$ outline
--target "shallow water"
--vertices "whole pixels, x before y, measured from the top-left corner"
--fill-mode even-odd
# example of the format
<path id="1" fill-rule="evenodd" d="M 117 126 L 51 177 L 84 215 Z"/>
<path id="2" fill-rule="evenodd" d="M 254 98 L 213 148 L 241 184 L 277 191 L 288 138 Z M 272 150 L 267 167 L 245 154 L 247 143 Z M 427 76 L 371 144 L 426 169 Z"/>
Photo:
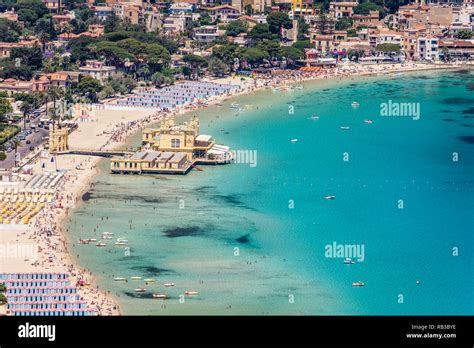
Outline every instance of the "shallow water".
<path id="1" fill-rule="evenodd" d="M 263 91 L 229 100 L 222 106 L 194 112 L 201 119 L 201 133 L 213 135 L 216 140 L 237 150 L 257 151 L 256 166 L 243 162 L 224 166 L 202 166 L 203 172 L 192 171 L 186 176 L 123 176 L 108 174 L 109 161 L 105 159 L 91 189 L 66 225 L 73 242 L 81 238 L 100 237 L 102 230 L 130 240 L 130 251 L 114 246 L 103 248 L 73 243 L 81 265 L 97 274 L 99 285 L 117 295 L 124 314 L 474 314 L 474 303 L 472 298 L 473 274 L 474 179 L 473 116 L 474 99 L 471 89 L 474 79 L 474 72 L 427 72 L 377 77 L 362 77 L 340 81 L 321 81 L 305 84 L 305 89 L 289 92 Z M 325 247 L 334 243 L 364 246 L 364 260 L 352 265 L 345 265 L 342 258 L 325 257 Z M 380 104 L 389 101 L 420 103 L 420 117 L 380 117 Z M 145 286 L 149 292 L 168 293 L 170 300 L 153 300 L 150 295 L 137 295 L 133 289 L 143 286 L 143 281 L 113 282 L 113 276 L 155 278 L 156 282 Z M 241 113 L 227 106 L 232 102 L 254 106 Z M 199 291 L 199 296 L 180 301 L 180 295 L 190 289 Z M 354 288 L 351 283 L 359 280 L 365 282 L 365 287 Z M 174 288 L 163 288 L 165 282 L 177 283 Z M 350 106 L 354 99 L 361 104 L 356 110 Z M 137 145 L 141 138 L 137 136 L 129 141 Z M 453 152 L 458 153 L 458 161 L 453 161 Z M 323 199 L 329 195 L 337 196 L 334 200 Z"/>

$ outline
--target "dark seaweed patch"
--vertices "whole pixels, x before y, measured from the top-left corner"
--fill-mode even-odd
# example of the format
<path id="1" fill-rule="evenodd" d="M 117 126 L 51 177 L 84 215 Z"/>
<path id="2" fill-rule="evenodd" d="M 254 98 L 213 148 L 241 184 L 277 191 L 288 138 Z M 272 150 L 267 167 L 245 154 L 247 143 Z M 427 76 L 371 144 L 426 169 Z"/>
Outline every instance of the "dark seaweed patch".
<path id="1" fill-rule="evenodd" d="M 457 104 L 472 104 L 474 103 L 474 99 L 458 97 L 452 97 L 450 98 L 446 98 L 441 101 L 444 104 L 456 105 Z"/>
<path id="2" fill-rule="evenodd" d="M 474 127 L 473 125 L 467 124 L 462 124 L 463 127 L 470 128 Z"/>
<path id="3" fill-rule="evenodd" d="M 454 111 L 450 110 L 442 110 L 443 113 L 451 113 Z"/>
<path id="4" fill-rule="evenodd" d="M 162 233 L 164 233 L 166 237 L 171 238 L 183 237 L 192 236 L 201 236 L 205 234 L 203 230 L 200 227 L 196 226 L 191 226 L 187 227 L 178 227 L 167 229 Z"/>
<path id="5" fill-rule="evenodd" d="M 466 87 L 468 91 L 474 91 L 474 82 L 470 82 L 466 84 Z"/>
<path id="6" fill-rule="evenodd" d="M 470 144 L 474 144 L 474 136 L 472 135 L 468 135 L 470 136 L 459 136 L 458 139 L 460 139 L 460 140 Z"/>
<path id="7" fill-rule="evenodd" d="M 250 241 L 249 236 L 249 234 L 245 234 L 247 235 L 244 235 L 235 239 L 238 243 L 240 243 L 244 244 L 249 242 Z"/>
<path id="8" fill-rule="evenodd" d="M 445 118 L 443 119 L 442 120 L 442 121 L 449 122 L 455 122 L 455 120 L 451 118 Z"/>
<path id="9" fill-rule="evenodd" d="M 462 111 L 462 114 L 474 115 L 474 107 L 471 107 Z"/>
<path id="10" fill-rule="evenodd" d="M 122 293 L 129 297 L 136 299 L 153 299 L 153 292 L 139 293 L 127 291 L 125 291 Z M 167 293 L 167 300 L 171 299 L 175 299 L 178 297 L 174 297 L 170 296 Z M 156 303 L 162 303 L 160 302 L 164 300 L 159 300 L 157 299 L 158 302 Z"/>
<path id="11" fill-rule="evenodd" d="M 458 74 L 464 75 L 465 74 L 469 74 L 470 72 L 470 70 L 466 69 L 462 69 L 454 71 L 453 72 L 453 73 Z"/>
<path id="12" fill-rule="evenodd" d="M 154 266 L 134 266 L 130 268 L 133 270 L 142 273 L 147 273 L 147 275 L 151 275 L 170 274 L 176 274 L 176 272 L 172 270 L 168 269 L 159 268 Z"/>
<path id="13" fill-rule="evenodd" d="M 89 201 L 92 197 L 92 192 L 90 191 L 85 192 L 82 196 L 82 200 L 85 201 Z"/>

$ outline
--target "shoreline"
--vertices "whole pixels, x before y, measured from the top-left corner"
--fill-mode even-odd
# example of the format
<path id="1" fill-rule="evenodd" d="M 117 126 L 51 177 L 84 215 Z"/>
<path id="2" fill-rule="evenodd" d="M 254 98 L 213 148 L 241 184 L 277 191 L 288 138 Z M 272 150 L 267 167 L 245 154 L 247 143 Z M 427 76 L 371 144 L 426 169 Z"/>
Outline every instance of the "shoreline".
<path id="1" fill-rule="evenodd" d="M 66 172 L 65 179 L 61 184 L 56 193 L 55 208 L 46 207 L 33 221 L 27 228 L 25 233 L 27 238 L 32 231 L 35 236 L 39 229 L 38 222 L 44 215 L 47 221 L 57 227 L 54 231 L 54 236 L 58 239 L 55 247 L 62 245 L 63 249 L 52 249 L 57 259 L 56 265 L 61 269 L 72 269 L 77 275 L 76 279 L 84 279 L 91 285 L 86 288 L 78 287 L 79 294 L 90 303 L 101 302 L 100 308 L 106 308 L 99 315 L 121 315 L 119 302 L 112 293 L 98 288 L 97 281 L 97 276 L 80 267 L 79 258 L 74 255 L 70 243 L 75 244 L 64 225 L 68 220 L 73 212 L 82 202 L 81 196 L 91 188 L 92 182 L 100 170 L 97 166 L 101 158 L 77 155 L 64 155 L 57 157 L 58 164 L 71 168 Z M 310 74 L 306 76 L 289 72 L 280 78 L 266 79 L 247 79 L 240 84 L 245 88 L 230 95 L 223 95 L 213 98 L 208 102 L 207 106 L 217 105 L 232 98 L 271 88 L 280 87 L 304 82 L 327 81 L 335 81 L 360 76 L 368 76 L 393 73 L 473 68 L 473 65 L 462 65 L 458 66 L 448 65 L 428 65 L 415 64 L 407 67 L 402 65 L 389 67 L 377 66 L 372 70 L 363 65 L 361 71 L 351 72 L 338 67 L 329 73 L 317 76 Z M 116 130 L 110 131 L 109 125 L 104 125 L 107 130 L 105 139 L 94 139 L 99 141 L 106 140 L 99 149 L 115 149 L 123 146 L 138 132 L 154 123 L 158 122 L 164 117 L 172 117 L 189 113 L 205 107 L 201 105 L 192 105 L 180 110 L 174 110 L 167 112 L 158 112 L 151 110 L 147 112 L 130 110 L 140 116 L 130 119 L 127 124 L 122 121 L 114 124 Z M 39 246 L 48 245 L 46 238 L 37 242 Z M 42 248 L 42 255 L 46 260 L 48 248 Z M 94 133 L 81 136 L 93 137 Z M 114 112 L 118 114 L 125 111 L 119 110 Z M 78 161 L 81 169 L 76 169 Z M 235 79 L 223 79 L 231 82 Z M 106 134 L 99 133 L 102 138 Z M 96 127 L 90 127 L 94 132 Z M 79 129 L 78 134 L 85 129 Z M 218 80 L 211 80 L 211 82 L 218 82 Z M 74 277 L 70 277 L 72 284 Z M 37 164 L 39 169 L 40 159 Z M 34 271 L 46 271 L 42 269 Z"/>

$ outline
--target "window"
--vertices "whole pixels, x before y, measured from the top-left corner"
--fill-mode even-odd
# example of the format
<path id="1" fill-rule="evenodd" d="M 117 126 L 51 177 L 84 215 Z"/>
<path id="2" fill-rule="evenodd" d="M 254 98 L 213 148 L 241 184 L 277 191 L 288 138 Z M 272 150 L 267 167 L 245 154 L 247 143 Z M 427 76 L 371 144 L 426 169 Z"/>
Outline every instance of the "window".
<path id="1" fill-rule="evenodd" d="M 171 139 L 171 147 L 174 148 L 179 148 L 180 146 L 180 139 Z"/>

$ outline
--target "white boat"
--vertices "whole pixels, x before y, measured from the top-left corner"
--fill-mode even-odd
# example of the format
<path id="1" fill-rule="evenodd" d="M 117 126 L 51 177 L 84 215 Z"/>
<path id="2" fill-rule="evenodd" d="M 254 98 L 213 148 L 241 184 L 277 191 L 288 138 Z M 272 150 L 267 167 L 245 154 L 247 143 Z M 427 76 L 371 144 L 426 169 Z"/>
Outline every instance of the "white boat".
<path id="1" fill-rule="evenodd" d="M 103 232 L 102 235 L 104 235 L 111 236 L 115 234 L 111 232 L 110 232 Z"/>
<path id="2" fill-rule="evenodd" d="M 144 279 L 144 282 L 155 282 L 155 279 L 151 278 L 148 278 Z"/>
<path id="3" fill-rule="evenodd" d="M 354 287 L 361 287 L 365 285 L 366 284 L 361 281 L 356 281 L 358 282 L 353 282 L 352 285 Z"/>
<path id="4" fill-rule="evenodd" d="M 372 124 L 374 122 L 371 120 L 367 119 L 362 122 L 369 124 Z"/>
<path id="5" fill-rule="evenodd" d="M 333 200 L 337 197 L 336 196 L 330 195 L 323 197 L 327 200 Z"/>
<path id="6" fill-rule="evenodd" d="M 175 283 L 165 283 L 164 286 L 167 287 L 171 287 L 175 286 Z"/>
<path id="7" fill-rule="evenodd" d="M 340 129 L 343 130 L 348 130 L 351 128 L 348 126 L 341 126 Z"/>
<path id="8" fill-rule="evenodd" d="M 125 281 L 128 279 L 121 277 L 116 277 L 115 276 L 114 281 Z"/>
<path id="9" fill-rule="evenodd" d="M 89 244 L 89 240 L 87 239 L 79 239 L 79 244 Z"/>
<path id="10" fill-rule="evenodd" d="M 117 246 L 121 246 L 128 245 L 128 242 L 116 242 L 115 245 Z"/>
<path id="11" fill-rule="evenodd" d="M 358 102 L 354 101 L 351 103 L 351 105 L 354 109 L 355 108 L 359 107 L 360 105 Z"/>
<path id="12" fill-rule="evenodd" d="M 124 238 L 117 238 L 117 242 L 121 242 L 128 243 L 128 240 Z"/>
<path id="13" fill-rule="evenodd" d="M 153 296 L 153 298 L 160 299 L 166 299 L 167 297 L 167 295 L 165 294 L 158 294 L 154 293 Z"/>
<path id="14" fill-rule="evenodd" d="M 147 291 L 145 288 L 138 288 L 133 290 L 138 293 L 143 293 Z"/>
<path id="15" fill-rule="evenodd" d="M 351 258 L 345 258 L 344 261 L 345 264 L 355 264 L 355 260 L 354 262 Z"/>
<path id="16" fill-rule="evenodd" d="M 289 140 L 293 143 L 299 142 L 298 141 L 298 139 L 296 138 Z"/>
<path id="17" fill-rule="evenodd" d="M 190 291 L 185 291 L 185 295 L 191 296 L 195 296 L 199 294 L 197 291 L 196 291 L 188 290 Z"/>
<path id="18" fill-rule="evenodd" d="M 231 103 L 230 106 L 230 108 L 240 108 L 240 105 L 237 103 Z"/>
<path id="19" fill-rule="evenodd" d="M 112 239 L 112 237 L 107 235 L 103 235 L 102 238 L 103 239 L 107 239 L 105 240 L 110 239 L 108 240 Z"/>
<path id="20" fill-rule="evenodd" d="M 100 242 L 95 245 L 98 247 L 104 247 L 108 244 Z"/>
<path id="21" fill-rule="evenodd" d="M 417 285 L 421 283 L 420 280 L 416 280 L 416 283 Z"/>
<path id="22" fill-rule="evenodd" d="M 88 238 L 89 242 L 97 242 L 97 239 L 95 238 L 90 238 L 89 240 Z"/>
<path id="23" fill-rule="evenodd" d="M 312 116 L 308 119 L 315 120 L 319 120 L 320 117 L 318 116 L 312 115 L 314 116 Z"/>
<path id="24" fill-rule="evenodd" d="M 129 279 L 134 280 L 140 280 L 143 278 L 139 276 L 134 276 Z"/>

